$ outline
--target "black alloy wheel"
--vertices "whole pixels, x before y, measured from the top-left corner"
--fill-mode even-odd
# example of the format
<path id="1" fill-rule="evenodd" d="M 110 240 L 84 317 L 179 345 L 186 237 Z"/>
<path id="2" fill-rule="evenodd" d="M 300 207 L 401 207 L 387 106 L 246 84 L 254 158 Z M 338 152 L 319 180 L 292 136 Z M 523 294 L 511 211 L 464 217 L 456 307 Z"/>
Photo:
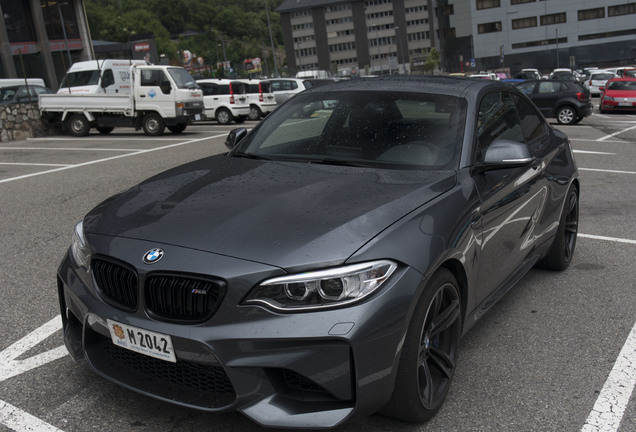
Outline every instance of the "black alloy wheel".
<path id="1" fill-rule="evenodd" d="M 428 283 L 411 320 L 404 345 L 392 398 L 387 406 L 383 409 L 383 413 L 402 420 L 412 422 L 423 422 L 433 417 L 442 405 L 448 392 L 455 368 L 460 343 L 462 319 L 460 295 L 456 279 L 450 271 L 442 268 L 435 273 Z"/>
<path id="2" fill-rule="evenodd" d="M 556 235 L 552 244 L 547 254 L 537 265 L 541 267 L 553 270 L 565 270 L 570 264 L 574 255 L 578 232 L 579 210 L 579 196 L 577 186 L 571 185 L 568 191 Z"/>

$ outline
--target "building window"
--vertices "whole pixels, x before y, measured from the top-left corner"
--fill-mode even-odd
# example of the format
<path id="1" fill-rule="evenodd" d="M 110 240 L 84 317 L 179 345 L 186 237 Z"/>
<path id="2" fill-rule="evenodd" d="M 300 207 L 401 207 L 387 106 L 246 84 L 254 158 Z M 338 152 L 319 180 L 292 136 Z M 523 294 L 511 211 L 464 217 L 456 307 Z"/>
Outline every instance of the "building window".
<path id="1" fill-rule="evenodd" d="M 477 10 L 488 9 L 493 8 L 500 7 L 500 0 L 477 0 L 476 2 L 476 6 Z"/>
<path id="2" fill-rule="evenodd" d="M 627 4 L 614 6 L 608 6 L 608 17 L 616 16 L 632 14 L 636 14 L 636 3 L 631 3 Z"/>
<path id="3" fill-rule="evenodd" d="M 13 0 L 2 0 L 0 4 L 4 15 L 4 20 L 8 34 L 9 42 L 13 43 L 18 42 L 27 42 L 35 40 L 34 31 L 31 18 L 32 14 L 30 10 L 30 2 L 20 2 Z"/>
<path id="4" fill-rule="evenodd" d="M 537 18 L 536 16 L 534 17 L 530 17 L 518 19 L 513 19 L 512 22 L 512 29 L 520 29 L 524 28 L 535 27 L 538 25 L 537 22 Z"/>
<path id="5" fill-rule="evenodd" d="M 534 2 L 537 0 L 511 0 L 511 5 L 515 5 Z"/>
<path id="6" fill-rule="evenodd" d="M 478 27 L 478 33 L 480 34 L 498 32 L 502 31 L 502 29 L 501 22 L 492 22 L 490 23 L 479 24 Z"/>
<path id="7" fill-rule="evenodd" d="M 65 36 L 69 39 L 80 39 L 79 30 L 77 26 L 77 22 L 73 5 L 68 2 L 62 3 L 55 3 L 47 1 L 41 1 L 42 12 L 44 16 L 47 34 L 49 40 L 63 40 Z M 63 19 L 64 30 L 63 32 L 61 19 Z"/>
<path id="8" fill-rule="evenodd" d="M 581 10 L 578 11 L 578 21 L 597 19 L 606 17 L 605 16 L 605 11 L 603 7 L 598 8 Z"/>
<path id="9" fill-rule="evenodd" d="M 542 26 L 547 25 L 557 24 L 566 22 L 566 13 L 556 13 L 558 14 L 554 14 L 544 15 L 540 17 L 540 23 Z"/>

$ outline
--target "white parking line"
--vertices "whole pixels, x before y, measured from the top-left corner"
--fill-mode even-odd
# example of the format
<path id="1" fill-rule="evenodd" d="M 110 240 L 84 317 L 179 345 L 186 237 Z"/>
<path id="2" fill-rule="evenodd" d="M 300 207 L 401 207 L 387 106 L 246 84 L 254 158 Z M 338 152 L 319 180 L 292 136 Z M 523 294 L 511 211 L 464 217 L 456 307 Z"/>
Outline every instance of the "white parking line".
<path id="1" fill-rule="evenodd" d="M 39 172 L 0 180 L 0 183 L 4 183 L 8 182 L 37 176 L 61 171 L 90 165 L 126 157 L 133 156 L 140 154 L 152 152 L 177 147 L 215 138 L 225 137 L 227 135 L 223 134 L 222 135 L 208 136 L 203 138 L 195 139 L 159 147 L 137 151 L 137 152 L 114 156 L 97 160 L 94 160 L 78 164 L 61 167 L 54 169 Z"/>
<path id="2" fill-rule="evenodd" d="M 597 141 L 604 141 L 609 138 L 611 138 L 620 134 L 636 129 L 636 126 L 632 126 L 632 127 L 627 128 L 603 137 L 598 139 Z"/>
<path id="3" fill-rule="evenodd" d="M 61 432 L 63 431 L 15 407 L 4 401 L 0 400 L 0 424 L 1 424 L 16 432 Z"/>
<path id="4" fill-rule="evenodd" d="M 56 164 L 34 163 L 28 163 L 8 162 L 0 162 L 0 165 L 22 166 L 38 166 L 59 167 L 69 167 L 73 165 L 63 164 Z"/>
<path id="5" fill-rule="evenodd" d="M 595 151 L 574 150 L 573 150 L 574 153 L 589 154 L 608 155 L 616 155 L 616 153 L 605 152 Z"/>
<path id="6" fill-rule="evenodd" d="M 580 432 L 613 432 L 618 431 L 625 411 L 636 383 L 636 323 L 627 338 L 610 374 L 601 391 L 593 408 Z"/>
<path id="7" fill-rule="evenodd" d="M 131 152 L 137 152 L 147 150 L 145 149 L 130 149 L 108 148 L 67 148 L 45 147 L 0 147 L 0 150 L 19 150 L 23 151 L 27 150 L 46 151 L 96 151 Z"/>
<path id="8" fill-rule="evenodd" d="M 625 174 L 636 174 L 636 172 L 632 171 L 628 171 L 614 170 L 600 169 L 584 168 L 578 167 L 579 171 L 583 171 L 602 172 L 608 173 Z"/>

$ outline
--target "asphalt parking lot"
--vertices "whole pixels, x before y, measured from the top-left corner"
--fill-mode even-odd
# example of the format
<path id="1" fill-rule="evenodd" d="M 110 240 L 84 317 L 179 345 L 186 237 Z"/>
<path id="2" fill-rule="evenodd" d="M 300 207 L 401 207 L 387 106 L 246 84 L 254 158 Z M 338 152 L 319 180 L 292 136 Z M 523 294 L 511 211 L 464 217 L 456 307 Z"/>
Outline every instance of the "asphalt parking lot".
<path id="1" fill-rule="evenodd" d="M 596 113 L 574 126 L 556 126 L 571 137 L 580 171 L 581 195 L 579 235 L 574 263 L 563 273 L 533 270 L 463 338 L 456 376 L 444 407 L 431 422 L 421 425 L 403 424 L 378 415 L 339 428 L 343 431 L 636 431 L 636 398 L 632 393 L 636 380 L 636 271 L 633 258 L 636 251 L 636 114 L 602 115 Z M 93 133 L 85 138 L 55 137 L 0 144 L 0 209 L 2 233 L 0 275 L 0 430 L 31 431 L 192 431 L 196 430 L 251 431 L 259 428 L 237 413 L 209 414 L 163 403 L 118 387 L 71 360 L 62 344 L 55 271 L 69 243 L 74 224 L 103 199 L 165 169 L 226 150 L 223 143 L 231 127 L 206 122 L 191 126 L 183 134 L 150 138 L 130 129 L 120 129 L 106 136 Z"/>

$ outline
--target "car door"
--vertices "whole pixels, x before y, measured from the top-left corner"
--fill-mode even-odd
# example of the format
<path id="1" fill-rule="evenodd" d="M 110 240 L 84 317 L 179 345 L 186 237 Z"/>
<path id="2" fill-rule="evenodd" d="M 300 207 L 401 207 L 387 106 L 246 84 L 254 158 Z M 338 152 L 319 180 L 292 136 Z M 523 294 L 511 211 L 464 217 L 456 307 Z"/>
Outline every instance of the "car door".
<path id="1" fill-rule="evenodd" d="M 535 164 L 531 166 L 491 169 L 476 173 L 473 178 L 481 200 L 481 206 L 478 217 L 473 223 L 474 227 L 481 227 L 479 261 L 477 302 L 481 302 L 494 292 L 495 299 L 507 291 L 515 277 L 533 264 L 530 260 L 536 239 L 538 218 L 544 206 L 546 191 L 542 186 L 539 165 Z M 512 95 L 505 91 L 498 91 L 487 94 L 480 102 L 475 160 L 477 166 L 482 161 L 489 146 L 498 140 L 507 140 L 525 143 L 526 139 Z"/>
<path id="2" fill-rule="evenodd" d="M 203 98 L 205 113 L 208 118 L 214 118 L 216 109 L 220 106 L 219 97 L 219 84 L 215 83 L 202 82 L 198 82 L 198 84 L 202 90 L 203 94 Z"/>
<path id="3" fill-rule="evenodd" d="M 561 91 L 562 83 L 555 81 L 541 81 L 535 88 L 534 92 L 530 97 L 535 105 L 545 117 L 553 117 L 556 106 L 558 101 L 561 96 Z"/>
<path id="4" fill-rule="evenodd" d="M 138 92 L 139 98 L 137 105 L 138 110 L 154 111 L 159 113 L 164 117 L 173 117 L 175 113 L 174 93 L 176 89 L 172 87 L 171 82 L 162 69 L 144 69 L 139 70 L 140 80 L 140 84 Z"/>

